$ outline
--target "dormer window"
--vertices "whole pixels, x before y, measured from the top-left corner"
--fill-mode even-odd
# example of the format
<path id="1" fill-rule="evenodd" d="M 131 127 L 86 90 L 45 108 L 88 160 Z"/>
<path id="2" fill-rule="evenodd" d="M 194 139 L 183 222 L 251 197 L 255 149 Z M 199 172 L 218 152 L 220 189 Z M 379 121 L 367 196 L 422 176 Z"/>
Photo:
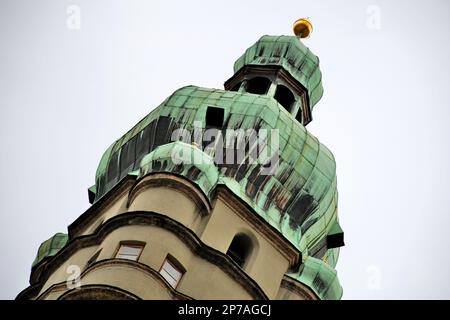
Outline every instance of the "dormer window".
<path id="1" fill-rule="evenodd" d="M 205 123 L 207 128 L 217 128 L 219 129 L 223 127 L 224 117 L 224 110 L 223 108 L 211 107 L 211 106 L 207 108 L 206 112 Z"/>

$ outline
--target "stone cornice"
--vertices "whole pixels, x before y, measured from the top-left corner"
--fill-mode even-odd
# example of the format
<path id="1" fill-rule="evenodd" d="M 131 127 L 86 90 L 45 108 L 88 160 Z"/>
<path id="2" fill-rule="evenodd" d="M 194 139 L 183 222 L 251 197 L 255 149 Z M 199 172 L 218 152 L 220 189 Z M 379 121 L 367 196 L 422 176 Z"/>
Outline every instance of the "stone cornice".
<path id="1" fill-rule="evenodd" d="M 86 227 L 90 223 L 97 218 L 98 213 L 100 213 L 109 208 L 115 203 L 114 199 L 120 198 L 122 196 L 127 193 L 134 184 L 137 179 L 133 176 L 127 176 L 121 180 L 115 187 L 102 197 L 90 207 L 71 224 L 68 227 L 69 240 L 79 235 L 82 229 Z"/>
<path id="2" fill-rule="evenodd" d="M 91 265 L 81 273 L 80 277 L 81 283 L 84 276 L 91 272 L 102 268 L 114 266 L 124 266 L 128 268 L 136 269 L 145 273 L 149 275 L 156 280 L 169 292 L 173 299 L 180 300 L 191 300 L 192 298 L 178 291 L 171 286 L 156 270 L 145 264 L 136 261 L 121 259 L 106 259 L 95 262 Z M 60 283 L 54 284 L 51 286 L 44 292 L 37 297 L 38 300 L 43 299 L 54 290 L 58 290 L 66 288 L 66 282 L 62 282 Z M 103 286 L 110 289 L 114 289 L 116 287 L 104 284 L 100 285 L 97 284 L 93 285 L 91 284 L 86 286 L 82 286 L 78 289 L 74 289 L 78 291 L 80 289 L 85 288 L 89 286 Z M 137 299 L 142 299 L 142 298 L 122 288 L 118 289 L 123 292 L 133 296 Z M 63 299 L 65 295 L 69 294 L 69 290 L 57 299 Z"/>
<path id="3" fill-rule="evenodd" d="M 287 276 L 284 276 L 281 283 L 281 287 L 293 292 L 301 296 L 306 300 L 320 300 L 316 294 L 308 287 L 304 284 L 297 281 Z"/>
<path id="4" fill-rule="evenodd" d="M 32 272 L 31 277 L 31 287 L 21 292 L 17 298 L 25 298 L 28 296 L 27 291 L 36 292 L 35 290 L 40 290 L 53 272 L 77 251 L 83 248 L 100 244 L 108 234 L 121 227 L 132 225 L 148 225 L 155 226 L 166 229 L 174 234 L 184 242 L 195 254 L 220 268 L 243 287 L 254 299 L 269 299 L 257 283 L 249 276 L 229 257 L 223 253 L 203 243 L 195 233 L 180 223 L 164 215 L 154 212 L 136 211 L 134 212 L 129 212 L 118 215 L 108 220 L 93 234 L 81 236 L 69 240 L 66 246 L 54 256 L 48 259 L 46 263 L 38 265 Z"/>
<path id="5" fill-rule="evenodd" d="M 57 300 L 121 300 L 141 300 L 140 298 L 129 292 L 125 290 L 113 286 L 103 285 L 87 285 L 82 287 L 70 290 L 62 294 Z"/>

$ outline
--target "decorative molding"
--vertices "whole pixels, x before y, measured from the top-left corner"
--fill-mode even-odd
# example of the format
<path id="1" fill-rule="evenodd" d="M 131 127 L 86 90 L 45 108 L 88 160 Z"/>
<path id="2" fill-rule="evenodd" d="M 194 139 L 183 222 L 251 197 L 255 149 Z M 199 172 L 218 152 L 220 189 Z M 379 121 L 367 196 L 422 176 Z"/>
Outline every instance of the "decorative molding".
<path id="1" fill-rule="evenodd" d="M 46 264 L 39 265 L 32 273 L 31 278 L 31 286 L 38 285 L 33 290 L 41 289 L 44 284 L 49 278 L 51 274 L 77 251 L 83 248 L 100 244 L 111 232 L 123 226 L 136 225 L 148 225 L 155 226 L 166 229 L 174 234 L 186 244 L 191 250 L 195 254 L 220 268 L 233 279 L 239 283 L 254 299 L 262 300 L 269 299 L 257 283 L 240 268 L 231 258 L 219 251 L 203 243 L 194 232 L 175 220 L 164 215 L 155 212 L 137 211 L 120 214 L 108 220 L 93 234 L 81 236 L 70 240 L 66 246 L 54 256 L 50 258 Z M 25 298 L 28 289 L 27 287 L 17 298 Z"/>
<path id="2" fill-rule="evenodd" d="M 274 80 L 275 78 L 279 78 L 293 89 L 302 101 L 302 124 L 305 126 L 312 121 L 311 108 L 307 89 L 287 72 L 282 66 L 276 65 L 267 65 L 263 66 L 250 64 L 244 66 L 239 70 L 229 79 L 224 84 L 225 90 L 230 90 L 239 82 L 249 79 L 248 75 L 257 76 L 264 76 Z M 297 114 L 292 116 L 297 117 Z"/>
<path id="3" fill-rule="evenodd" d="M 192 298 L 178 291 L 171 286 L 156 270 L 145 264 L 135 261 L 123 259 L 104 259 L 106 260 L 101 260 L 93 264 L 83 271 L 80 276 L 81 281 L 86 275 L 95 270 L 111 266 L 124 266 L 130 268 L 136 269 L 150 276 L 154 279 L 158 281 L 170 294 L 174 300 L 192 300 Z M 44 299 L 52 292 L 59 289 L 66 289 L 66 282 L 62 282 L 60 283 L 54 284 L 51 286 L 44 292 L 37 297 L 38 301 Z M 116 288 L 116 287 L 104 284 L 100 285 L 97 284 L 93 285 L 92 284 L 76 289 L 78 291 L 84 287 L 91 286 L 102 286 L 110 288 Z M 144 299 L 124 289 L 120 288 L 119 290 L 135 297 L 135 299 Z M 63 298 L 61 297 L 69 293 L 65 292 L 57 299 L 59 300 Z"/>
<path id="4" fill-rule="evenodd" d="M 104 285 L 86 285 L 66 292 L 56 300 L 141 300 L 140 298 L 129 292 L 125 290 L 116 287 Z"/>
<path id="5" fill-rule="evenodd" d="M 42 287 L 39 282 L 35 284 L 31 285 L 24 289 L 16 296 L 15 300 L 34 300 L 39 293 Z"/>
<path id="6" fill-rule="evenodd" d="M 122 180 L 90 207 L 71 224 L 68 227 L 69 240 L 79 235 L 80 232 L 97 218 L 99 214 L 108 209 L 115 204 L 117 199 L 126 194 L 134 184 L 136 180 L 135 176 L 131 176 L 127 175 Z"/>
<path id="7" fill-rule="evenodd" d="M 305 299 L 306 300 L 320 300 L 318 296 L 307 286 L 306 285 L 287 276 L 284 276 L 281 283 L 280 287 L 283 288 L 287 289 L 289 291 L 294 292 Z"/>
<path id="8" fill-rule="evenodd" d="M 139 194 L 149 188 L 164 187 L 172 189 L 181 192 L 194 201 L 196 205 L 200 210 L 200 214 L 204 216 L 209 214 L 212 208 L 209 201 L 201 190 L 189 180 L 184 177 L 170 173 L 162 173 L 158 172 L 149 174 L 138 180 L 130 190 L 127 203 L 127 209 Z"/>

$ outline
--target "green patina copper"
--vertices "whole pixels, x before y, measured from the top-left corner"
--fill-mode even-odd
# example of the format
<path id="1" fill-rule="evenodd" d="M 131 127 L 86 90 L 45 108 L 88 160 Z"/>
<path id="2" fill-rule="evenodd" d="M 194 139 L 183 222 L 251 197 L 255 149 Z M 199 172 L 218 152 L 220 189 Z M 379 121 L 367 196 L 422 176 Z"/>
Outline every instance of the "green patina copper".
<path id="1" fill-rule="evenodd" d="M 261 66 L 270 65 L 275 65 L 283 67 L 287 71 L 299 82 L 307 89 L 311 108 L 319 101 L 323 94 L 323 89 L 321 79 L 321 72 L 319 68 L 319 60 L 296 36 L 262 36 L 255 44 L 248 48 L 244 54 L 235 62 L 234 67 L 235 73 L 245 65 L 257 65 Z"/>
<path id="2" fill-rule="evenodd" d="M 68 235 L 63 233 L 56 233 L 56 234 L 41 244 L 38 250 L 38 252 L 36 257 L 32 265 L 33 267 L 39 263 L 43 260 L 49 257 L 52 257 L 64 247 L 68 241 Z"/>
<path id="3" fill-rule="evenodd" d="M 212 193 L 219 180 L 219 172 L 214 163 L 213 158 L 194 146 L 180 141 L 176 141 L 158 147 L 153 151 L 142 159 L 140 166 L 139 179 L 153 172 L 174 172 L 185 177 L 189 177 L 189 172 L 194 168 L 198 169 L 198 174 L 195 175 L 195 178 L 191 178 L 199 187 L 208 198 L 211 199 Z M 161 169 L 160 165 L 162 162 L 164 169 Z M 158 168 L 153 167 L 158 163 Z"/>
<path id="4" fill-rule="evenodd" d="M 295 273 L 289 273 L 286 275 L 310 287 L 321 300 L 338 300 L 342 297 L 343 291 L 338 279 L 336 271 L 321 260 L 311 257 L 304 258 L 304 260 L 299 272 Z"/>

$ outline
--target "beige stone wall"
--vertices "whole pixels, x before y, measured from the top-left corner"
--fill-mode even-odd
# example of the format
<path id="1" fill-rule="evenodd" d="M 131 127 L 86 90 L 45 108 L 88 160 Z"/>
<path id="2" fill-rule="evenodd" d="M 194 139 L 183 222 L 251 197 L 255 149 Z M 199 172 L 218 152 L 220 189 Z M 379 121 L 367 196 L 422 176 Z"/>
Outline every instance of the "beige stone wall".
<path id="1" fill-rule="evenodd" d="M 176 258 L 187 271 L 175 289 L 184 295 L 198 299 L 253 299 L 252 293 L 224 270 L 223 266 L 217 265 L 199 256 L 179 235 L 160 227 L 148 225 L 130 225 L 120 227 L 109 233 L 100 243 L 78 250 L 52 273 L 41 289 L 39 295 L 45 292 L 44 299 L 55 299 L 68 290 L 63 284 L 69 275 L 66 271 L 69 265 L 79 265 L 82 272 L 81 285 L 95 284 L 116 286 L 132 293 L 143 299 L 174 299 L 174 291 L 161 279 L 158 272 L 168 254 Z M 92 213 L 94 219 L 80 229 L 78 234 L 91 235 L 98 229 L 99 225 L 123 213 L 133 211 L 153 211 L 171 218 L 194 232 L 201 241 L 202 245 L 226 253 L 235 235 L 243 233 L 250 237 L 253 243 L 252 253 L 244 267 L 244 271 L 250 276 L 270 299 L 281 298 L 294 299 L 298 297 L 285 288 L 279 288 L 284 275 L 292 263 L 289 257 L 293 251 L 287 252 L 283 251 L 283 246 L 277 245 L 277 236 L 271 236 L 272 231 L 268 225 L 256 225 L 219 196 L 213 203 L 213 209 L 206 208 L 197 197 L 190 197 L 185 184 L 182 191 L 173 186 L 152 185 L 141 189 L 133 194 L 133 190 L 122 190 L 120 194 L 113 196 L 108 205 Z M 95 252 L 102 250 L 96 261 L 113 259 L 121 241 L 140 241 L 146 243 L 138 263 L 106 264 L 86 270 L 86 264 Z"/>
<path id="2" fill-rule="evenodd" d="M 278 300 L 317 300 L 318 298 L 314 292 L 311 289 L 299 282 L 289 278 L 289 277 L 285 276 L 282 281 L 281 285 L 276 298 Z"/>
<path id="3" fill-rule="evenodd" d="M 100 224 L 113 217 L 119 214 L 124 213 L 128 211 L 127 206 L 128 196 L 128 192 L 124 192 L 124 193 L 116 197 L 109 205 L 102 209 L 95 219 L 87 225 L 85 229 L 79 235 L 85 235 L 92 234 L 98 228 Z"/>
<path id="4" fill-rule="evenodd" d="M 199 211 L 200 209 L 193 200 L 183 193 L 174 189 L 165 187 L 151 187 L 144 190 L 137 195 L 129 206 L 128 211 L 152 211 L 163 214 L 181 223 L 195 232 L 199 232 L 202 228 L 202 216 Z"/>
<path id="5" fill-rule="evenodd" d="M 167 285 L 156 276 L 142 268 L 136 267 L 136 263 L 124 261 L 124 265 L 114 265 L 89 268 L 86 273 L 84 268 L 90 257 L 101 247 L 102 250 L 97 260 L 100 261 L 114 258 L 118 247 L 122 241 L 138 241 L 145 242 L 145 246 L 139 259 L 138 263 L 149 267 L 157 273 L 160 269 L 166 257 L 169 253 L 182 264 L 186 271 L 176 289 L 183 294 L 199 299 L 252 299 L 252 297 L 243 286 L 227 274 L 219 267 L 199 257 L 179 238 L 173 233 L 158 227 L 150 226 L 124 226 L 110 233 L 99 246 L 80 250 L 56 270 L 46 283 L 40 293 L 44 292 L 52 285 L 65 282 L 68 276 L 66 272 L 68 264 L 77 264 L 82 268 L 81 285 L 98 284 L 112 285 L 128 291 L 144 299 L 170 299 L 172 296 Z M 53 293 L 47 296 L 55 298 L 56 294 Z M 60 290 L 58 296 L 65 292 Z"/>
<path id="6" fill-rule="evenodd" d="M 39 293 L 38 296 L 47 290 L 51 286 L 58 283 L 65 282 L 71 274 L 67 272 L 69 266 L 74 265 L 80 267 L 81 271 L 84 269 L 86 264 L 89 259 L 96 251 L 96 247 L 89 247 L 80 249 L 76 252 L 52 273 L 48 280 L 45 283 Z"/>
<path id="7" fill-rule="evenodd" d="M 220 199 L 218 199 L 212 212 L 211 217 L 201 237 L 202 241 L 222 252 L 226 253 L 233 239 L 236 234 L 243 233 L 254 239 L 255 250 L 253 250 L 245 267 L 245 271 L 256 281 L 270 298 L 274 298 L 278 290 L 281 280 L 283 276 L 289 268 L 289 261 L 261 234 L 260 230 L 255 229 L 246 221 L 239 216 Z"/>

